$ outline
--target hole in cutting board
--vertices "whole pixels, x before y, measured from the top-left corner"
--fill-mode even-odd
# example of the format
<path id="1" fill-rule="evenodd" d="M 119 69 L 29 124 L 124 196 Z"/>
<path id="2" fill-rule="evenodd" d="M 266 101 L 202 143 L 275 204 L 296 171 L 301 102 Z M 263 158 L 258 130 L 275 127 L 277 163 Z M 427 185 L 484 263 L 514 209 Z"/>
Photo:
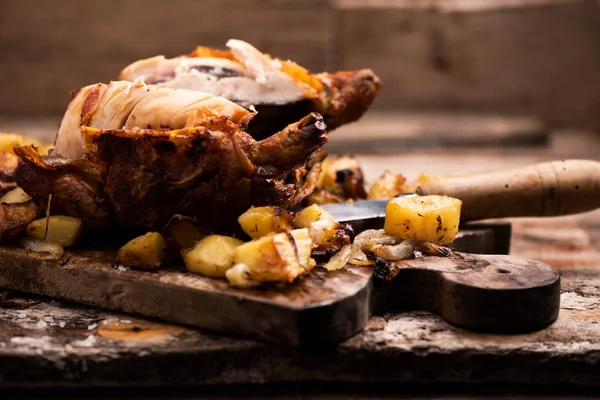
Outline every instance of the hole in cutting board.
<path id="1" fill-rule="evenodd" d="M 511 272 L 508 270 L 499 268 L 499 269 L 496 270 L 497 273 L 504 274 L 508 274 Z"/>

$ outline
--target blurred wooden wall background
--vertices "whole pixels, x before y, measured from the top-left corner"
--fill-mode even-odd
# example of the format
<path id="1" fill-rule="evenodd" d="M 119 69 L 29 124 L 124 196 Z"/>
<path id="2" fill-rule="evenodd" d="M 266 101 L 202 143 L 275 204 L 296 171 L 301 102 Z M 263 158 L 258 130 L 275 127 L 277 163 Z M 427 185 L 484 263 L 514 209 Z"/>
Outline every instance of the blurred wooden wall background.
<path id="1" fill-rule="evenodd" d="M 189 52 L 198 44 L 222 48 L 229 37 L 242 39 L 277 57 L 292 59 L 314 71 L 371 67 L 382 79 L 384 87 L 373 109 L 383 111 L 406 110 L 451 110 L 532 114 L 551 124 L 600 128 L 600 1 L 594 0 L 250 0 L 0 0 L 0 115 L 15 117 L 61 116 L 69 99 L 69 91 L 91 83 L 115 79 L 122 68 L 134 60 L 159 54 L 173 56 Z"/>

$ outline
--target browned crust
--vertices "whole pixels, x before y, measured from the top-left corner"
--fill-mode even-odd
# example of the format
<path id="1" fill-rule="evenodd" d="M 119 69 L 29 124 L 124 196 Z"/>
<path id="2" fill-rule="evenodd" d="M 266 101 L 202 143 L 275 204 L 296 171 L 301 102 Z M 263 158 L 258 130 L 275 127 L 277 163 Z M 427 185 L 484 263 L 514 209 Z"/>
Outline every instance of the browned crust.
<path id="1" fill-rule="evenodd" d="M 85 126 L 89 122 L 97 108 L 101 94 L 105 92 L 106 86 L 103 84 L 98 84 L 88 89 L 89 90 L 84 94 L 85 98 L 81 112 L 81 124 Z"/>
<path id="2" fill-rule="evenodd" d="M 381 81 L 377 75 L 370 69 L 363 69 L 355 71 L 342 71 L 334 73 L 323 73 L 316 75 L 322 82 L 329 92 L 325 96 L 320 105 L 321 109 L 320 111 L 323 115 L 329 131 L 341 126 L 355 121 L 362 117 L 372 104 L 381 87 Z"/>

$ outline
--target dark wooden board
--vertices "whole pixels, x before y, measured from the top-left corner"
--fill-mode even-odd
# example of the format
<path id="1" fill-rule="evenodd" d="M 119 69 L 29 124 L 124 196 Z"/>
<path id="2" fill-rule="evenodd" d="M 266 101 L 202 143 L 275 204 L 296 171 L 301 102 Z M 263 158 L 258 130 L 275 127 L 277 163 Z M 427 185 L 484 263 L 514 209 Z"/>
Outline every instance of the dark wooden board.
<path id="1" fill-rule="evenodd" d="M 336 343 L 351 337 L 364 328 L 373 312 L 416 308 L 435 312 L 452 323 L 474 329 L 502 332 L 527 331 L 544 328 L 557 318 L 560 283 L 558 273 L 544 264 L 503 255 L 479 255 L 457 252 L 448 257 L 425 256 L 421 258 L 399 262 L 392 269 L 348 266 L 339 271 L 328 272 L 318 266 L 306 277 L 286 286 L 255 289 L 235 289 L 224 280 L 195 275 L 175 268 L 167 268 L 155 273 L 116 269 L 111 254 L 95 251 L 66 252 L 61 260 L 45 260 L 20 248 L 3 246 L 0 250 L 0 286 L 139 315 L 227 334 L 247 337 L 295 346 Z M 476 229 L 468 237 L 477 238 Z M 465 246 L 471 242 L 463 239 Z"/>

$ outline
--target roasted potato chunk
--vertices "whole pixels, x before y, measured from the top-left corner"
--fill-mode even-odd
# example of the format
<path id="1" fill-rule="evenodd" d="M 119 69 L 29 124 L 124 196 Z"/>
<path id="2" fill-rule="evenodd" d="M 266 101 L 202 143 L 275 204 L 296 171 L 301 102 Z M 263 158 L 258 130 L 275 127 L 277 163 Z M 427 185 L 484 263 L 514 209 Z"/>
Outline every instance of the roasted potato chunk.
<path id="1" fill-rule="evenodd" d="M 322 163 L 322 168 L 317 183 L 317 187 L 325 190 L 334 196 L 344 199 L 363 199 L 368 197 L 364 187 L 364 177 L 362 171 L 358 162 L 353 155 L 336 157 L 328 156 Z"/>
<path id="2" fill-rule="evenodd" d="M 392 198 L 397 195 L 406 192 L 404 186 L 406 179 L 402 174 L 394 174 L 387 170 L 377 179 L 376 179 L 369 189 L 367 197 L 369 199 L 381 199 Z"/>
<path id="3" fill-rule="evenodd" d="M 260 207 L 251 207 L 237 219 L 243 231 L 253 239 L 255 239 L 273 232 L 284 232 L 282 231 L 293 229 L 294 223 L 293 214 L 282 208 L 274 206 L 264 206 Z"/>
<path id="4" fill-rule="evenodd" d="M 254 281 L 253 282 L 249 267 L 244 264 L 235 264 L 232 268 L 228 269 L 225 274 L 227 279 L 232 286 L 239 288 L 249 288 L 254 286 L 259 283 Z"/>
<path id="5" fill-rule="evenodd" d="M 0 199 L 0 203 L 8 203 L 6 204 L 15 203 L 23 203 L 27 202 L 31 200 L 31 196 L 24 192 L 20 187 L 16 187 L 3 195 Z"/>
<path id="6" fill-rule="evenodd" d="M 324 257 L 337 253 L 344 246 L 350 243 L 353 232 L 349 225 L 336 222 L 331 214 L 318 205 L 314 204 L 297 213 L 295 218 L 296 228 L 308 228 L 311 239 L 314 245 L 312 255 L 320 260 Z"/>
<path id="7" fill-rule="evenodd" d="M 42 209 L 35 201 L 31 200 L 23 203 L 0 203 L 0 240 L 3 240 L 15 237 L 22 233 L 28 225 L 30 223 L 40 217 L 44 211 Z"/>
<path id="8" fill-rule="evenodd" d="M 309 272 L 317 263 L 311 258 L 312 244 L 308 230 L 304 228 L 278 233 L 271 233 L 238 246 L 234 251 L 234 264 L 245 264 L 252 280 L 257 282 L 278 281 L 291 282 L 299 276 Z"/>
<path id="9" fill-rule="evenodd" d="M 311 224 L 314 222 L 325 219 L 330 220 L 334 220 L 333 216 L 319 205 L 314 204 L 309 206 L 298 212 L 295 216 L 295 228 L 310 228 Z"/>
<path id="10" fill-rule="evenodd" d="M 338 252 L 344 246 L 352 242 L 353 231 L 349 224 L 341 224 L 331 219 L 324 219 L 312 223 L 309 229 L 309 232 L 311 239 L 316 246 L 313 250 L 312 256 L 320 260 L 324 257 L 328 257 Z"/>
<path id="11" fill-rule="evenodd" d="M 243 241 L 232 237 L 217 235 L 209 235 L 197 242 L 195 246 L 191 249 L 182 251 L 182 255 L 187 269 L 191 272 L 213 277 L 225 277 L 226 271 L 234 265 L 234 250 L 240 245 L 244 243 Z"/>
<path id="12" fill-rule="evenodd" d="M 116 258 L 116 263 L 136 269 L 154 271 L 159 269 L 165 259 L 166 253 L 166 244 L 161 234 L 157 232 L 149 232 L 144 235 L 134 238 L 119 249 Z"/>
<path id="13" fill-rule="evenodd" d="M 408 196 L 393 198 L 387 203 L 384 227 L 385 233 L 400 239 L 405 239 L 429 242 L 439 245 L 446 245 L 453 242 L 458 231 L 462 201 L 458 199 L 446 196 L 431 195 L 427 196 Z"/>
<path id="14" fill-rule="evenodd" d="M 26 233 L 31 236 L 44 240 L 50 243 L 54 243 L 59 244 L 64 247 L 69 247 L 73 245 L 80 236 L 82 229 L 82 220 L 78 218 L 62 215 L 52 215 L 52 216 L 41 218 L 34 221 L 29 224 L 26 229 Z"/>
<path id="15" fill-rule="evenodd" d="M 0 151 L 14 154 L 13 149 L 16 146 L 34 145 L 39 151 L 41 155 L 47 153 L 47 146 L 39 140 L 31 137 L 24 136 L 19 134 L 7 132 L 2 132 L 0 135 Z"/>
<path id="16" fill-rule="evenodd" d="M 180 215 L 174 215 L 162 231 L 162 234 L 168 246 L 179 252 L 182 250 L 191 248 L 199 241 L 209 235 L 209 229 L 195 219 L 193 218 Z"/>

